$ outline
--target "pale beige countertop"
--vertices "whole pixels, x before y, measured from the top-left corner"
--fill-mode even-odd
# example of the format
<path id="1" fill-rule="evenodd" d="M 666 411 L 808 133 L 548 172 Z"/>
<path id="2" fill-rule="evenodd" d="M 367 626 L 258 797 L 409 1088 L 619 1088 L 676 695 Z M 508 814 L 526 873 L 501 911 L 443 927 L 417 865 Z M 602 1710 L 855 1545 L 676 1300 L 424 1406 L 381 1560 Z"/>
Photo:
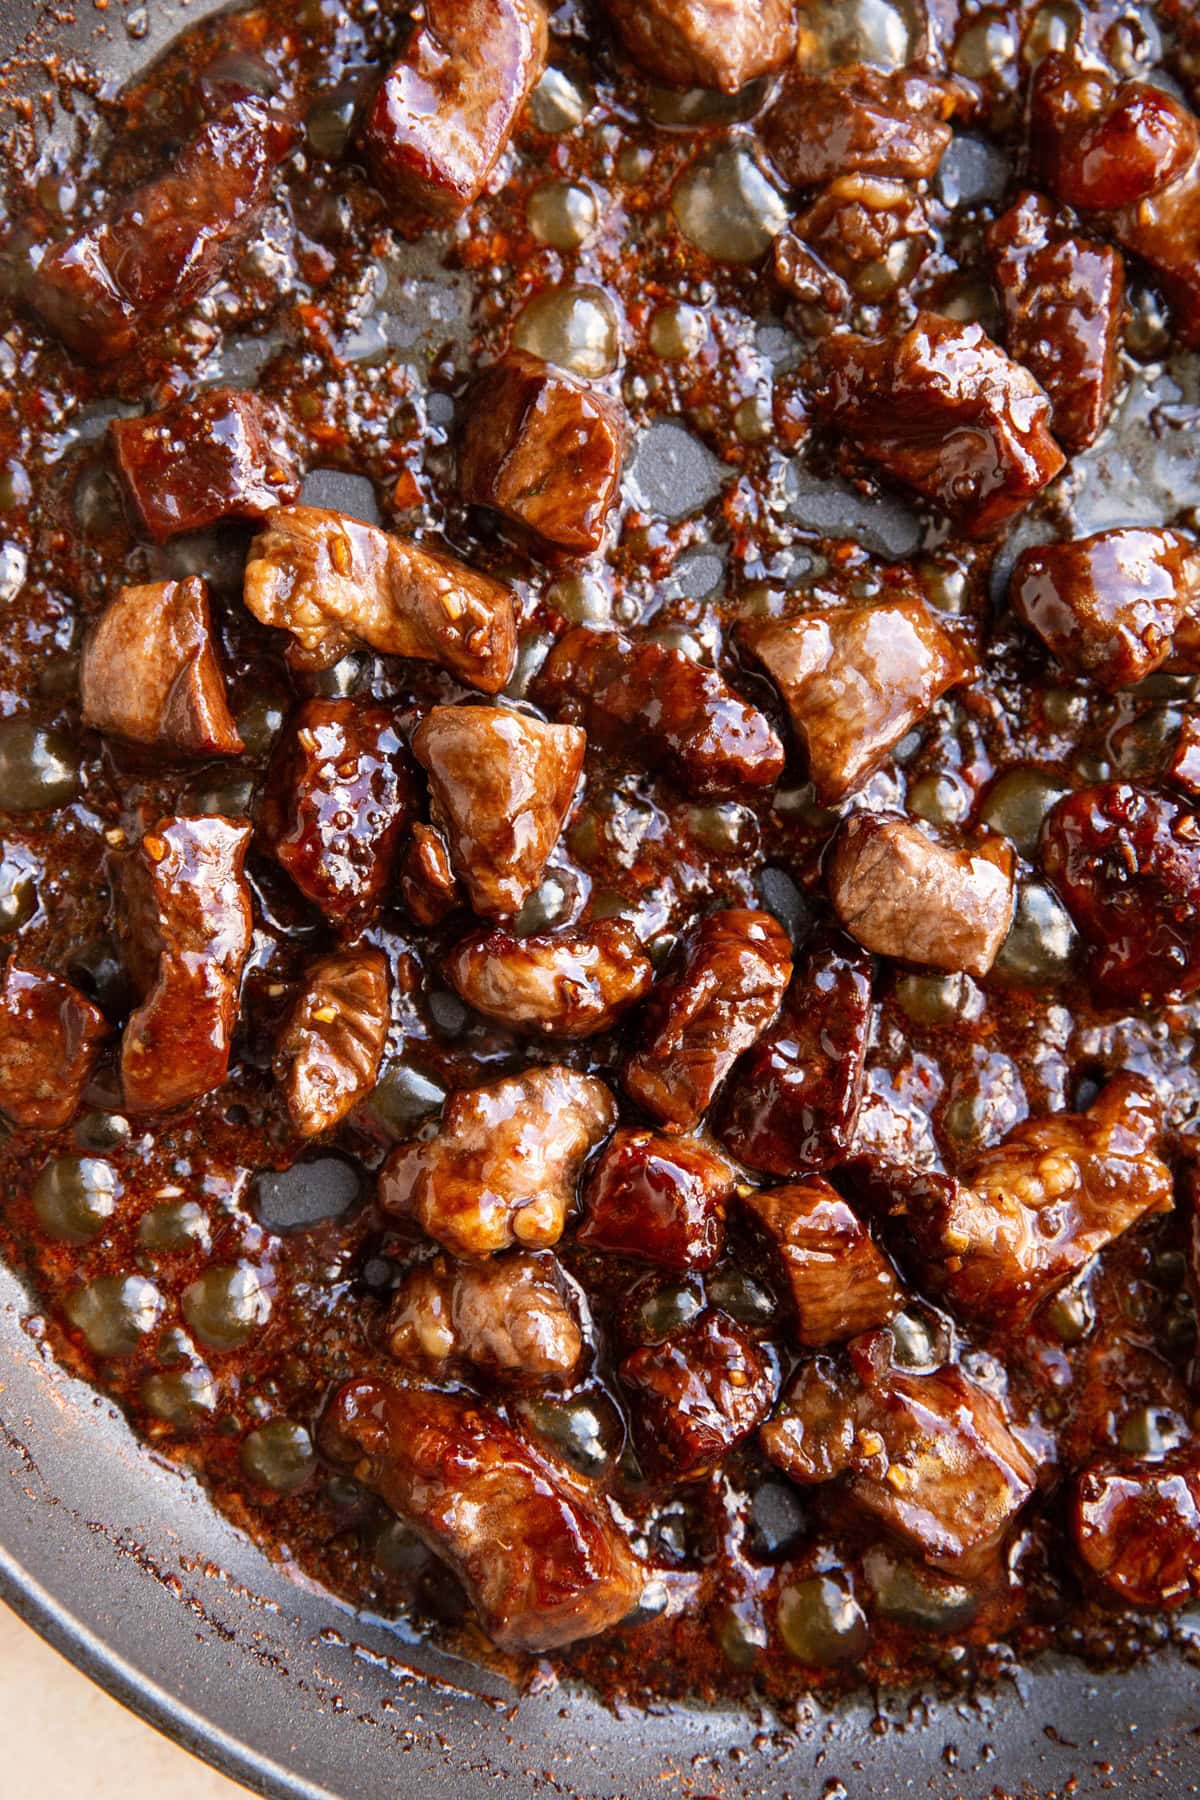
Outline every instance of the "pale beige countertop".
<path id="1" fill-rule="evenodd" d="M 0 1742 L 3 1746 L 4 1773 L 0 1786 L 5 1795 L 35 1796 L 37 1800 L 142 1800 L 153 1795 L 165 1800 L 248 1800 L 248 1791 L 202 1764 L 114 1701 L 49 1647 L 8 1608 L 0 1602 Z"/>

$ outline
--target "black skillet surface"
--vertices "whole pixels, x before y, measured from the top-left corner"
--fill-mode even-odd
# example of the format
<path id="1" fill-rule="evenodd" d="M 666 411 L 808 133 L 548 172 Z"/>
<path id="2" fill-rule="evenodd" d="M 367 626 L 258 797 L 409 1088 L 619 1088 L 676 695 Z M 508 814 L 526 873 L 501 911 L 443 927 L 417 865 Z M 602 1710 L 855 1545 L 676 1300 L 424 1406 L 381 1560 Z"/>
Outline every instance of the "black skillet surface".
<path id="1" fill-rule="evenodd" d="M 288 1579 L 212 1509 L 200 1489 L 140 1447 L 110 1403 L 64 1375 L 42 1350 L 32 1305 L 14 1276 L 0 1269 L 0 1594 L 47 1639 L 111 1693 L 179 1741 L 257 1791 L 286 1800 L 478 1800 L 494 1794 L 640 1800 L 659 1795 L 895 1800 L 902 1796 L 1090 1796 L 1148 1793 L 1170 1800 L 1200 1791 L 1200 1674 L 1173 1652 L 1131 1672 L 1102 1675 L 1046 1659 L 989 1692 L 949 1702 L 924 1696 L 877 1695 L 831 1713 L 803 1702 L 793 1722 L 681 1707 L 615 1717 L 584 1693 L 554 1688 L 521 1699 L 501 1681 Z M 4 100 L 50 90 L 49 73 L 77 63 L 117 85 L 158 52 L 181 27 L 214 8 L 207 0 L 79 0 L 77 13 L 50 0 L 0 0 L 0 127 L 17 117 Z M 47 141 L 73 124 L 51 108 L 39 122 Z"/>

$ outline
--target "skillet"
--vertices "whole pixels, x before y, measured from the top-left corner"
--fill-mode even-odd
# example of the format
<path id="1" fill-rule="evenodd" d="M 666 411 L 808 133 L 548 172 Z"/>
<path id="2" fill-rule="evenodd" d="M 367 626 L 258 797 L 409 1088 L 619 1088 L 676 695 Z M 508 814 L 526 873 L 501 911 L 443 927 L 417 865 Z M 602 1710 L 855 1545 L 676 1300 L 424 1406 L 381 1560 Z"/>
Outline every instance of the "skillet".
<path id="1" fill-rule="evenodd" d="M 616 1716 L 584 1692 L 551 1687 L 520 1698 L 497 1677 L 444 1655 L 392 1624 L 355 1615 L 270 1562 L 207 1503 L 200 1489 L 137 1443 L 116 1408 L 57 1368 L 44 1349 L 33 1304 L 13 1274 L 0 1269 L 0 1595 L 50 1642 L 123 1703 L 253 1790 L 285 1800 L 380 1800 L 393 1794 L 466 1800 L 490 1794 L 601 1796 L 841 1796 L 1130 1794 L 1181 1796 L 1197 1791 L 1200 1676 L 1177 1651 L 1107 1675 L 1046 1658 L 987 1692 L 951 1700 L 905 1693 L 869 1695 L 830 1711 L 800 1700 L 792 1720 L 680 1707 Z M 217 6 L 176 0 L 127 5 L 94 0 L 74 13 L 39 0 L 0 3 L 0 94 L 7 129 L 13 101 L 45 92 L 53 65 L 117 88 L 161 51 L 177 31 Z M 45 148 L 71 133 L 71 118 L 51 106 L 37 116 Z"/>

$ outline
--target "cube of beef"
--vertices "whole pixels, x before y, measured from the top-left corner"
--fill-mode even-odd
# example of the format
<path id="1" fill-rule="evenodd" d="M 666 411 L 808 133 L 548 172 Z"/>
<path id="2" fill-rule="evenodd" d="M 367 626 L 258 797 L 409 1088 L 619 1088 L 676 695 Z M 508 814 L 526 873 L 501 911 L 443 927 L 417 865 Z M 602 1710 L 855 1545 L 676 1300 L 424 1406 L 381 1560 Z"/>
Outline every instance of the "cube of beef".
<path id="1" fill-rule="evenodd" d="M 769 1367 L 753 1340 L 740 1326 L 717 1309 L 706 1309 L 691 1326 L 659 1343 L 642 1347 L 624 1359 L 619 1368 L 620 1381 L 630 1394 L 632 1416 L 641 1454 L 650 1466 L 667 1470 L 677 1477 L 692 1477 L 716 1465 L 766 1418 L 774 1397 L 774 1381 Z"/>
<path id="2" fill-rule="evenodd" d="M 829 339 L 824 349 L 825 374 L 812 393 L 815 403 L 855 443 L 860 453 L 906 486 L 957 516 L 968 535 L 979 537 L 1000 529 L 1061 471 L 1066 459 L 1050 433 L 1050 402 L 1031 374 L 994 345 L 978 324 L 962 324 L 924 311 L 906 332 L 876 341 L 846 332 Z"/>
<path id="3" fill-rule="evenodd" d="M 624 1081 L 630 1097 L 673 1133 L 691 1130 L 699 1121 L 736 1061 L 774 1021 L 791 973 L 791 947 L 787 935 L 771 914 L 732 908 L 705 916 L 689 938 L 681 968 L 657 985 L 647 1009 L 641 1047 L 625 1062 Z"/>
<path id="4" fill-rule="evenodd" d="M 822 1169 L 843 1159 L 850 1150 L 864 1086 L 866 1054 L 872 1019 L 872 959 L 843 934 L 829 930 L 807 946 L 784 1000 L 780 1018 L 744 1056 L 727 1088 L 720 1118 L 719 1136 L 737 1158 L 752 1168 L 785 1177 Z"/>
<path id="5" fill-rule="evenodd" d="M 616 1104 L 602 1081 L 559 1066 L 534 1069 L 453 1095 L 446 1104 L 438 1136 L 397 1146 L 380 1173 L 378 1199 L 385 1211 L 413 1219 L 452 1254 L 465 1258 L 486 1256 L 517 1243 L 529 1249 L 549 1247 L 560 1239 L 585 1159 L 616 1123 Z"/>
<path id="6" fill-rule="evenodd" d="M 428 825 L 419 822 L 413 826 L 411 841 L 403 861 L 400 880 L 401 893 L 408 911 L 419 924 L 435 926 L 464 902 L 464 896 L 451 866 L 447 846 L 440 832 Z"/>
<path id="7" fill-rule="evenodd" d="M 1124 1606 L 1171 1611 L 1200 1594 L 1200 1461 L 1193 1446 L 1187 1446 L 1149 1463 L 1102 1459 L 1086 1467 L 1071 1484 L 1070 1523 L 1075 1550 L 1083 1568 L 1112 1601 Z"/>
<path id="8" fill-rule="evenodd" d="M 513 915 L 538 884 L 571 808 L 583 763 L 585 734 L 573 726 L 549 724 L 525 714 L 499 708 L 469 705 L 433 707 L 414 735 L 411 748 L 428 775 L 435 820 L 443 830 L 453 868 L 462 881 L 474 910 L 484 916 Z"/>
<path id="9" fill-rule="evenodd" d="M 1042 829 L 1041 862 L 1089 947 L 1088 971 L 1107 997 L 1126 1002 L 1191 994 L 1200 984 L 1200 826 L 1193 808 L 1159 790 L 1136 784 L 1111 782 L 1079 790 L 1058 801 Z"/>
<path id="10" fill-rule="evenodd" d="M 472 1370 L 507 1384 L 536 1384 L 570 1379 L 583 1357 L 583 1341 L 578 1315 L 583 1302 L 550 1252 L 516 1252 L 467 1266 L 441 1256 L 411 1271 L 395 1292 L 386 1325 L 387 1348 L 395 1359 L 440 1378 Z"/>
<path id="11" fill-rule="evenodd" d="M 125 1106 L 134 1113 L 159 1111 L 194 1100 L 225 1082 L 238 1011 L 241 976 L 254 934 L 251 898 L 243 867 L 252 829 L 217 816 L 164 818 L 117 862 L 121 904 L 117 922 L 128 971 L 142 1000 L 126 1022 L 122 1043 L 121 1067 Z"/>
<path id="12" fill-rule="evenodd" d="M 459 485 L 465 500 L 497 510 L 550 545 L 582 555 L 599 547 L 620 476 L 623 451 L 624 419 L 615 403 L 537 357 L 512 349 L 474 383 L 465 400 L 466 415 L 459 455 Z"/>
<path id="13" fill-rule="evenodd" d="M 374 179 L 382 191 L 421 213 L 444 218 L 458 214 L 480 195 L 510 138 L 523 104 L 544 68 L 547 39 L 546 15 L 537 0 L 428 0 L 421 17 L 375 95 L 365 123 L 363 142 Z"/>
<path id="14" fill-rule="evenodd" d="M 654 762 L 686 792 L 702 797 L 730 796 L 774 785 L 784 769 L 784 749 L 768 720 L 717 675 L 677 649 L 645 640 L 633 641 L 617 633 L 577 626 L 560 638 L 538 674 L 534 690 L 542 703 L 557 716 L 583 724 L 592 743 L 620 751 L 637 742 L 644 760 Z"/>
<path id="15" fill-rule="evenodd" d="M 916 597 L 872 605 L 838 606 L 821 613 L 804 613 L 780 620 L 742 624 L 738 637 L 766 668 L 787 706 L 794 730 L 806 754 L 809 774 L 821 803 L 831 805 L 856 789 L 944 692 L 975 674 L 973 658 L 945 629 L 927 602 Z"/>
<path id="16" fill-rule="evenodd" d="M 328 1456 L 347 1465 L 447 1562 L 463 1583 L 485 1631 L 501 1649 L 532 1653 L 556 1648 L 612 1627 L 639 1603 L 645 1574 L 597 1490 L 523 1441 L 496 1413 L 464 1393 L 441 1393 L 428 1388 L 392 1386 L 365 1378 L 346 1383 L 333 1394 L 322 1421 L 321 1441 Z"/>
<path id="17" fill-rule="evenodd" d="M 924 204 L 911 183 L 869 173 L 853 173 L 833 179 L 776 240 L 773 255 L 776 278 L 804 303 L 839 315 L 848 308 L 854 295 L 867 302 L 877 297 L 881 271 L 912 279 L 932 244 L 932 234 Z"/>
<path id="18" fill-rule="evenodd" d="M 518 938 L 501 930 L 477 935 L 458 943 L 445 965 L 450 983 L 470 1006 L 518 1031 L 571 1038 L 592 1036 L 609 1028 L 623 1011 L 650 990 L 654 971 L 630 927 L 619 920 L 605 920 L 568 932 Z"/>
<path id="19" fill-rule="evenodd" d="M 200 530 L 230 518 L 260 520 L 276 507 L 295 501 L 299 490 L 299 468 L 273 408 L 258 395 L 229 388 L 213 388 L 143 417 L 114 420 L 108 428 L 120 474 L 141 524 L 159 544 L 181 532 Z"/>
<path id="20" fill-rule="evenodd" d="M 1112 1079 L 1084 1114 L 1056 1114 L 1018 1124 L 1003 1142 L 984 1151 L 961 1179 L 913 1170 L 880 1170 L 867 1178 L 898 1223 L 897 1242 L 912 1248 L 926 1282 L 938 1288 L 963 1317 L 988 1325 L 1020 1323 L 1048 1295 L 1075 1275 L 1096 1254 L 1146 1215 L 1170 1210 L 1173 1203 L 1172 1174 L 1157 1152 L 1162 1120 L 1147 1084 L 1132 1074 Z"/>
<path id="21" fill-rule="evenodd" d="M 1015 904 L 1014 851 L 1007 838 L 982 836 L 972 848 L 955 848 L 936 841 L 917 825 L 896 814 L 857 812 L 847 819 L 837 834 L 828 866 L 829 889 L 834 908 L 846 931 L 868 950 L 918 965 L 985 976 L 1011 927 Z"/>
<path id="22" fill-rule="evenodd" d="M 845 1361 L 820 1356 L 802 1366 L 778 1410 L 760 1434 L 766 1454 L 795 1482 L 812 1486 L 842 1478 L 852 1503 L 934 1568 L 968 1576 L 992 1566 L 1015 1519 L 1036 1488 L 1036 1464 L 1012 1432 L 1000 1404 L 954 1365 L 917 1375 L 890 1364 L 891 1333 L 878 1332 L 854 1340 Z"/>
<path id="23" fill-rule="evenodd" d="M 887 72 L 867 64 L 841 67 L 826 77 L 813 77 L 798 67 L 790 71 L 761 123 L 762 139 L 777 170 L 792 186 L 810 188 L 855 173 L 915 181 L 933 177 L 953 137 L 949 121 L 957 103 L 951 85 L 907 70 Z"/>
<path id="24" fill-rule="evenodd" d="M 583 1217 L 576 1231 L 577 1240 L 597 1249 L 681 1272 L 707 1269 L 717 1261 L 723 1248 L 726 1206 L 736 1183 L 730 1164 L 699 1141 L 641 1130 L 621 1129 L 615 1132 L 590 1173 L 585 1191 Z"/>
<path id="25" fill-rule="evenodd" d="M 146 333 L 189 305 L 215 283 L 230 253 L 245 240 L 272 194 L 277 168 L 293 147 L 294 127 L 257 95 L 237 97 L 185 144 L 172 166 L 124 198 L 83 232 L 33 255 L 25 282 L 26 300 L 50 328 L 84 359 L 101 364 L 116 361 L 143 346 Z"/>
<path id="26" fill-rule="evenodd" d="M 1078 540 L 1047 544 L 1024 551 L 1014 568 L 1009 595 L 1014 611 L 1067 667 L 1111 690 L 1135 684 L 1159 667 L 1171 653 L 1176 628 L 1200 608 L 1200 548 L 1181 532 L 1163 529 L 1115 528 Z"/>
<path id="27" fill-rule="evenodd" d="M 660 82 L 684 88 L 700 87 L 734 93 L 750 81 L 785 64 L 796 43 L 795 0 L 642 0 L 604 0 L 605 8 L 631 57 L 645 72 Z"/>
<path id="28" fill-rule="evenodd" d="M 32 965 L 20 966 L 12 955 L 5 964 L 0 992 L 0 1108 L 16 1126 L 44 1130 L 64 1125 L 74 1113 L 108 1027 L 104 1015 L 69 982 L 46 970 Z"/>
<path id="29" fill-rule="evenodd" d="M 793 1306 L 793 1334 L 801 1344 L 814 1348 L 845 1339 L 887 1323 L 903 1305 L 903 1294 L 893 1269 L 849 1204 L 825 1181 L 815 1176 L 802 1184 L 745 1194 L 744 1203 L 765 1234 Z"/>
<path id="30" fill-rule="evenodd" d="M 1052 433 L 1067 450 L 1075 453 L 1093 443 L 1105 425 L 1118 380 L 1125 293 L 1124 267 L 1120 255 L 1107 245 L 1073 232 L 1045 197 L 1027 192 L 989 229 L 988 242 L 996 281 L 1004 304 L 1006 345 L 1013 359 L 1027 369 L 1052 401 Z"/>
<path id="31" fill-rule="evenodd" d="M 290 719 L 272 757 L 262 808 L 262 830 L 272 853 L 303 894 L 336 924 L 358 926 L 372 916 L 382 903 L 404 835 L 416 809 L 415 781 L 392 709 L 366 700 L 317 698 L 304 703 Z"/>
<path id="32" fill-rule="evenodd" d="M 515 624 L 511 590 L 449 555 L 418 546 L 340 513 L 304 505 L 275 509 L 251 545 L 244 576 L 244 604 L 262 623 L 289 632 L 294 639 L 290 660 L 307 669 L 325 669 L 360 642 L 384 654 L 434 662 L 460 681 L 487 693 L 497 693 L 509 681 L 515 657 Z"/>
<path id="33" fill-rule="evenodd" d="M 244 747 L 227 705 L 224 680 L 214 643 L 207 587 L 202 579 L 190 578 L 122 588 L 88 633 L 79 670 L 83 722 L 107 734 L 186 755 L 238 754 Z"/>
<path id="34" fill-rule="evenodd" d="M 294 1128 L 301 1136 L 312 1137 L 333 1129 L 375 1086 L 390 1025 L 387 961 L 382 952 L 371 947 L 332 953 L 315 961 L 305 972 L 304 983 L 286 1020 L 277 1045 L 274 1066 Z"/>

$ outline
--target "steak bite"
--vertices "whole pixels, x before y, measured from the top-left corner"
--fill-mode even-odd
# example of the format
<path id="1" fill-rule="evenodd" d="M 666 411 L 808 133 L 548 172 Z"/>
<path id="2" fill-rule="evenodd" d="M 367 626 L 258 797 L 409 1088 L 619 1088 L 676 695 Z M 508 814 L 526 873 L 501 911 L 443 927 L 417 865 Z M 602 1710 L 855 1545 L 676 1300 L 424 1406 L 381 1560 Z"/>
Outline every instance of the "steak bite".
<path id="1" fill-rule="evenodd" d="M 122 588 L 88 633 L 79 670 L 83 722 L 105 734 L 187 755 L 238 754 L 245 748 L 228 707 L 223 676 L 214 644 L 207 586 L 201 578 L 192 577 Z"/>
<path id="2" fill-rule="evenodd" d="M 570 810 L 583 764 L 586 734 L 573 726 L 549 724 L 528 715 L 500 708 L 471 705 L 433 707 L 412 738 L 412 751 L 428 774 L 435 821 L 444 833 L 452 866 L 465 886 L 472 908 L 482 916 L 514 915 L 538 884 Z"/>
<path id="3" fill-rule="evenodd" d="M 976 323 L 964 324 L 923 311 L 909 330 L 878 341 L 850 333 L 835 334 L 824 346 L 825 373 L 813 392 L 814 403 L 855 443 L 860 453 L 897 480 L 958 517 L 969 536 L 982 537 L 1000 529 L 1062 471 L 1066 459 L 1050 433 L 1050 401 L 1029 372 L 1006 355 Z"/>
<path id="4" fill-rule="evenodd" d="M 374 180 L 381 191 L 418 212 L 438 218 L 455 217 L 480 195 L 509 141 L 521 109 L 544 67 L 547 41 L 546 16 L 538 0 L 427 0 L 421 20 L 411 31 L 403 52 L 382 81 L 368 112 L 362 140 Z"/>
<path id="5" fill-rule="evenodd" d="M 926 601 L 916 597 L 873 605 L 840 605 L 827 611 L 740 625 L 738 638 L 766 669 L 787 705 L 793 729 L 806 754 L 809 774 L 821 803 L 830 806 L 854 791 L 945 691 L 975 675 L 973 659 L 945 629 Z"/>
<path id="6" fill-rule="evenodd" d="M 620 477 L 625 419 L 617 404 L 538 357 L 512 349 L 478 378 L 465 397 L 466 417 L 459 452 L 459 484 L 464 500 L 495 509 L 551 546 L 580 554 L 598 549 Z"/>
<path id="7" fill-rule="evenodd" d="M 518 938 L 502 930 L 474 935 L 460 942 L 449 956 L 445 970 L 451 985 L 468 1005 L 519 1032 L 583 1039 L 608 1029 L 625 1009 L 645 995 L 653 981 L 653 969 L 630 926 L 618 920 L 604 920 L 568 932 Z"/>
<path id="8" fill-rule="evenodd" d="M 1024 551 L 1013 570 L 1009 596 L 1014 611 L 1067 667 L 1112 691 L 1135 684 L 1159 667 L 1171 655 L 1176 628 L 1200 611 L 1200 551 L 1193 540 L 1176 530 L 1117 527 L 1080 540 L 1047 544 Z"/>
<path id="9" fill-rule="evenodd" d="M 903 1305 L 903 1294 L 893 1270 L 849 1204 L 825 1181 L 816 1176 L 801 1184 L 745 1194 L 744 1204 L 766 1234 L 793 1305 L 793 1335 L 802 1346 L 819 1347 L 886 1324 Z"/>
<path id="10" fill-rule="evenodd" d="M 657 985 L 646 1010 L 640 1048 L 625 1062 L 624 1084 L 631 1098 L 674 1135 L 695 1128 L 739 1056 L 753 1045 L 775 1019 L 792 970 L 791 945 L 785 931 L 769 913 L 730 908 L 704 917 L 689 938 L 681 968 Z"/>
<path id="11" fill-rule="evenodd" d="M 680 1477 L 693 1477 L 719 1464 L 734 1446 L 747 1438 L 769 1413 L 776 1388 L 769 1365 L 747 1332 L 721 1311 L 709 1308 L 688 1329 L 634 1351 L 621 1362 L 618 1376 L 631 1397 L 631 1413 L 640 1451 L 646 1463 Z"/>
<path id="12" fill-rule="evenodd" d="M 1153 1463 L 1103 1458 L 1086 1467 L 1073 1481 L 1070 1497 L 1070 1525 L 1075 1551 L 1084 1570 L 1118 1605 L 1171 1610 L 1200 1594 L 1200 1463 L 1194 1446 L 1186 1446 Z"/>
<path id="13" fill-rule="evenodd" d="M 868 301 L 876 293 L 881 268 L 912 278 L 928 252 L 933 237 L 923 200 L 911 183 L 871 174 L 859 173 L 840 176 L 828 184 L 776 239 L 772 258 L 776 279 L 802 303 L 840 316 L 850 307 L 853 295 Z"/>
<path id="14" fill-rule="evenodd" d="M 16 1126 L 44 1130 L 66 1124 L 73 1114 L 96 1061 L 100 1042 L 110 1029 L 102 1012 L 66 980 L 38 966 L 19 966 L 14 955 L 5 962 L 0 993 L 0 1108 Z"/>
<path id="15" fill-rule="evenodd" d="M 110 363 L 141 347 L 146 333 L 196 301 L 218 278 L 229 255 L 246 239 L 273 192 L 277 168 L 293 148 L 294 127 L 256 95 L 235 98 L 185 144 L 171 167 L 126 196 L 78 235 L 33 253 L 25 283 L 26 302 L 73 351 L 92 363 Z"/>
<path id="16" fill-rule="evenodd" d="M 778 95 L 761 121 L 761 135 L 774 166 L 790 185 L 811 189 L 847 175 L 865 174 L 907 181 L 931 179 L 954 136 L 949 121 L 958 102 L 951 84 L 905 70 L 887 72 L 865 63 L 839 68 L 827 77 L 814 77 L 795 67 L 785 78 Z"/>
<path id="17" fill-rule="evenodd" d="M 301 891 L 336 925 L 360 926 L 382 905 L 404 835 L 416 810 L 415 782 L 392 709 L 366 700 L 316 698 L 303 703 L 285 727 L 270 764 L 261 815 L 263 835 L 272 854 Z"/>
<path id="18" fill-rule="evenodd" d="M 294 454 L 284 438 L 275 409 L 256 394 L 225 387 L 205 390 L 189 399 L 177 400 L 161 411 L 136 418 L 114 420 L 108 428 L 119 472 L 140 521 L 158 544 L 179 533 L 202 529 L 228 519 L 261 520 L 276 507 L 295 501 L 300 488 L 299 471 Z"/>
<path id="19" fill-rule="evenodd" d="M 285 1022 L 276 1047 L 274 1067 L 295 1130 L 303 1137 L 313 1137 L 334 1128 L 375 1087 L 390 1025 L 387 960 L 381 951 L 369 947 L 337 952 L 317 960 L 306 970 L 302 987 Z"/>
<path id="20" fill-rule="evenodd" d="M 125 1104 L 133 1112 L 153 1112 L 184 1104 L 220 1086 L 225 1080 L 238 1010 L 241 976 L 254 931 L 250 892 L 243 870 L 252 827 L 215 816 L 163 818 L 118 864 L 120 895 L 117 924 L 127 968 L 141 1001 L 128 1020 L 123 1034 L 121 1066 Z"/>
<path id="21" fill-rule="evenodd" d="M 784 749 L 768 720 L 714 672 L 679 650 L 643 639 L 636 642 L 618 633 L 576 626 L 559 639 L 537 675 L 534 692 L 550 712 L 583 725 L 593 744 L 620 751 L 636 740 L 644 760 L 653 760 L 684 791 L 699 797 L 737 796 L 746 790 L 774 786 L 784 769 Z"/>
<path id="22" fill-rule="evenodd" d="M 1108 998 L 1135 1002 L 1193 993 L 1200 984 L 1200 825 L 1193 807 L 1151 787 L 1112 781 L 1064 795 L 1048 816 L 1041 837 L 1041 863 L 1089 947 L 1089 972 Z"/>
<path id="23" fill-rule="evenodd" d="M 415 1219 L 422 1229 L 457 1257 L 482 1257 L 515 1244 L 528 1248 L 550 1247 L 560 1239 L 585 1159 L 615 1124 L 617 1107 L 603 1081 L 552 1065 L 456 1093 L 447 1101 L 438 1136 L 397 1146 L 380 1173 L 379 1202 L 386 1212 Z"/>
<path id="24" fill-rule="evenodd" d="M 576 1240 L 593 1248 L 680 1272 L 708 1269 L 719 1259 L 724 1241 L 726 1205 L 735 1188 L 735 1173 L 724 1159 L 697 1140 L 640 1130 L 618 1129 L 597 1160 L 586 1183 L 583 1217 L 576 1231 Z"/>
<path id="25" fill-rule="evenodd" d="M 1125 281 L 1123 259 L 1110 247 L 1073 231 L 1049 201 L 1028 191 L 990 227 L 987 238 L 996 283 L 1003 299 L 1007 350 L 1039 382 L 1051 401 L 1053 434 L 1070 453 L 1091 446 L 1105 426 L 1117 384 L 1125 301 Z"/>
<path id="26" fill-rule="evenodd" d="M 779 1019 L 745 1055 L 729 1083 L 722 1102 L 718 1135 L 736 1158 L 752 1168 L 785 1177 L 819 1170 L 843 1160 L 850 1151 L 863 1091 L 872 1017 L 872 964 L 870 956 L 836 930 L 828 930 L 808 944 L 784 1000 Z"/>
<path id="27" fill-rule="evenodd" d="M 561 1266 L 550 1252 L 513 1252 L 476 1264 L 462 1265 L 442 1255 L 412 1270 L 395 1290 L 385 1334 L 389 1353 L 399 1361 L 441 1379 L 466 1370 L 509 1384 L 537 1384 L 570 1379 L 583 1357 L 583 1339 L 577 1314 L 583 1300 L 572 1293 Z"/>
<path id="28" fill-rule="evenodd" d="M 869 951 L 918 965 L 980 976 L 988 973 L 1011 927 L 1015 904 L 1014 850 L 1007 839 L 997 836 L 980 837 L 972 848 L 953 848 L 936 841 L 917 825 L 897 814 L 856 812 L 845 821 L 835 839 L 828 866 L 828 885 L 834 909 L 846 931 Z"/>
<path id="29" fill-rule="evenodd" d="M 890 1365 L 891 1333 L 880 1330 L 852 1341 L 845 1361 L 820 1356 L 804 1364 L 761 1438 L 766 1453 L 794 1482 L 813 1486 L 842 1478 L 852 1503 L 934 1568 L 969 1577 L 992 1566 L 1018 1513 L 1034 1492 L 1037 1466 L 1012 1433 L 1000 1404 L 954 1365 L 919 1375 Z"/>
<path id="30" fill-rule="evenodd" d="M 262 623 L 291 633 L 290 660 L 309 670 L 329 667 L 358 642 L 385 654 L 436 663 L 462 683 L 488 693 L 498 692 L 509 681 L 515 657 L 515 623 L 511 590 L 451 556 L 421 547 L 338 512 L 300 505 L 276 508 L 252 543 L 244 575 L 244 604 Z"/>
<path id="31" fill-rule="evenodd" d="M 735 93 L 750 81 L 785 64 L 796 45 L 795 0 L 641 0 L 604 0 L 605 8 L 632 59 L 653 79 L 682 88 L 698 87 Z"/>
<path id="32" fill-rule="evenodd" d="M 402 863 L 400 887 L 405 906 L 417 922 L 428 927 L 436 925 L 465 902 L 464 896 L 451 866 L 447 846 L 440 832 L 426 824 L 418 822 L 413 827 L 409 846 Z"/>
<path id="33" fill-rule="evenodd" d="M 520 1438 L 495 1412 L 463 1393 L 441 1393 L 425 1388 L 393 1386 L 365 1378 L 343 1384 L 326 1407 L 320 1434 L 324 1450 L 399 1514 L 459 1576 L 487 1634 L 504 1650 L 533 1653 L 557 1648 L 613 1626 L 638 1604 L 645 1574 L 597 1489 Z"/>
<path id="34" fill-rule="evenodd" d="M 1170 1210 L 1173 1203 L 1172 1174 L 1157 1152 L 1162 1119 L 1147 1083 L 1125 1073 L 1111 1080 L 1084 1114 L 1061 1113 L 1019 1123 L 1003 1142 L 984 1151 L 961 1180 L 912 1170 L 881 1171 L 868 1178 L 876 1193 L 885 1199 L 907 1245 L 911 1244 L 924 1276 L 962 1316 L 988 1325 L 1021 1323 L 1041 1301 L 1075 1275 L 1094 1256 L 1143 1217 Z"/>

